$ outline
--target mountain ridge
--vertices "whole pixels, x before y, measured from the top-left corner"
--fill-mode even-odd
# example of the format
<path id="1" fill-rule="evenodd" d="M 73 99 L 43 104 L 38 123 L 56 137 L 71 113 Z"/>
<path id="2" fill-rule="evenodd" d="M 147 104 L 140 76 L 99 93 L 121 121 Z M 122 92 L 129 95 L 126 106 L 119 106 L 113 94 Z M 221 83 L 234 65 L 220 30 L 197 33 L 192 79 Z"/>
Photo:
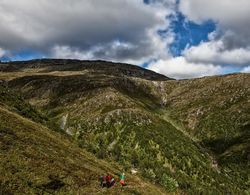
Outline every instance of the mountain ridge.
<path id="1" fill-rule="evenodd" d="M 76 71 L 92 69 L 96 71 L 98 70 L 102 72 L 107 71 L 109 70 L 107 69 L 112 69 L 116 75 L 119 70 L 123 75 L 138 77 L 155 80 L 166 80 L 170 79 L 163 75 L 158 73 L 156 73 L 150 70 L 142 68 L 138 66 L 129 64 L 121 63 L 116 63 L 107 61 L 97 60 L 81 60 L 49 59 L 35 59 L 37 60 L 23 61 L 17 61 L 0 63 L 0 71 L 5 72 L 15 71 L 22 70 L 22 68 L 31 68 L 31 69 L 47 68 L 47 71 L 51 71 L 55 70 L 62 71 Z M 41 71 L 46 72 L 46 69 Z"/>

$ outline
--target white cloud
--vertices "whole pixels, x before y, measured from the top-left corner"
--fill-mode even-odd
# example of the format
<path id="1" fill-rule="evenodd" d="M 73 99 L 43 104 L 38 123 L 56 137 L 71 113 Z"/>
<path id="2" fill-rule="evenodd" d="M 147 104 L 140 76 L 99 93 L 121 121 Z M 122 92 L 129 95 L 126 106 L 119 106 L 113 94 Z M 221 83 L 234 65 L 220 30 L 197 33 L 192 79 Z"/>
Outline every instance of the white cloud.
<path id="1" fill-rule="evenodd" d="M 250 66 L 246 67 L 240 72 L 245 73 L 250 73 Z"/>
<path id="2" fill-rule="evenodd" d="M 77 48 L 75 48 L 68 46 L 56 46 L 52 48 L 51 52 L 51 56 L 55 58 L 79 59 L 84 60 L 89 60 L 94 59 L 105 60 L 121 62 L 125 62 L 129 63 L 136 64 L 142 63 L 145 59 L 138 59 L 132 60 L 132 55 L 137 55 L 135 54 L 130 54 L 131 50 L 132 50 L 136 49 L 134 45 L 117 41 L 115 41 L 107 45 L 98 45 L 93 47 L 88 50 L 84 51 Z M 127 56 L 125 53 L 127 50 Z M 121 56 L 119 57 L 116 56 Z"/>
<path id="3" fill-rule="evenodd" d="M 180 2 L 179 9 L 188 19 L 197 23 L 201 23 L 207 20 L 212 20 L 217 23 L 217 28 L 213 35 L 214 36 L 209 38 L 213 41 L 218 41 L 218 40 L 223 42 L 223 47 L 222 52 L 227 50 L 233 53 L 243 53 L 244 50 L 249 50 L 250 44 L 250 27 L 249 29 L 250 23 L 249 17 L 250 9 L 250 0 L 236 0 L 238 1 L 226 0 L 215 1 L 205 0 L 182 0 Z M 236 50 L 243 49 L 240 51 Z M 239 55 L 245 55 L 241 54 Z"/>
<path id="4" fill-rule="evenodd" d="M 185 56 L 187 60 L 192 62 L 209 63 L 225 65 L 239 65 L 243 66 L 249 64 L 250 60 L 250 48 L 236 48 L 231 50 L 227 50 L 225 47 L 224 43 L 221 39 L 217 41 L 203 42 L 199 45 L 197 46 L 193 46 L 183 51 L 183 55 Z"/>
<path id="5" fill-rule="evenodd" d="M 245 22 L 249 23 L 248 17 L 250 10 L 250 1 L 248 0 L 236 0 L 238 1 L 230 0 L 221 0 L 217 1 L 205 0 L 182 0 L 180 1 L 180 5 L 179 7 L 181 12 L 186 15 L 189 19 L 193 21 L 200 22 L 210 19 L 216 21 L 225 25 L 231 25 L 236 22 L 241 22 L 239 23 Z"/>
<path id="6" fill-rule="evenodd" d="M 173 12 L 171 4 L 175 4 L 175 0 L 164 0 L 164 4 L 169 5 L 164 7 L 157 3 L 146 5 L 143 1 L 127 0 L 109 0 L 105 1 L 95 0 L 76 0 L 72 1 L 64 0 L 35 0 L 0 0 L 0 44 L 10 50 L 36 49 L 45 53 L 56 50 L 60 47 L 64 48 L 70 49 L 73 54 L 71 58 L 84 55 L 79 53 L 89 53 L 95 58 L 100 58 L 118 60 L 137 61 L 139 62 L 146 58 L 148 59 L 152 57 L 156 58 L 167 55 L 166 49 L 169 38 L 165 39 L 160 37 L 157 33 L 158 29 L 169 26 L 169 21 L 164 18 Z M 122 43 L 118 46 L 113 43 Z M 68 51 L 66 56 L 71 56 Z M 119 50 L 114 51 L 114 47 Z M 129 48 L 124 45 L 129 45 Z"/>
<path id="7" fill-rule="evenodd" d="M 81 48 L 64 45 L 57 45 L 52 48 L 50 53 L 51 57 L 58 58 L 72 58 L 85 60 L 98 59 L 135 64 L 139 65 L 151 59 L 156 59 L 167 58 L 171 57 L 167 50 L 167 45 L 173 41 L 173 36 L 174 35 L 170 34 L 164 38 L 157 35 L 156 29 L 149 29 L 146 33 L 148 37 L 148 40 L 144 40 L 142 44 L 140 45 L 133 43 L 124 42 L 117 40 L 104 44 L 97 44 L 90 47 L 86 49 L 81 49 Z"/>
<path id="8" fill-rule="evenodd" d="M 220 66 L 216 66 L 212 64 L 191 63 L 187 61 L 184 57 L 175 57 L 177 58 L 173 58 L 165 60 L 159 60 L 150 64 L 147 68 L 156 72 L 161 73 L 169 77 L 171 77 L 177 79 L 191 78 L 207 76 L 211 75 L 220 74 L 221 72 L 221 68 Z"/>
<path id="9" fill-rule="evenodd" d="M 4 49 L 0 48 L 0 59 L 2 57 L 7 53 Z"/>
<path id="10" fill-rule="evenodd" d="M 180 2 L 179 9 L 188 19 L 197 23 L 201 23 L 208 20 L 213 20 L 216 24 L 216 30 L 210 34 L 208 42 L 203 42 L 197 46 L 192 46 L 183 51 L 183 54 L 189 62 L 200 63 L 206 63 L 219 64 L 223 66 L 227 65 L 232 66 L 244 67 L 250 64 L 250 22 L 249 18 L 250 8 L 250 0 L 239 0 L 235 1 L 231 0 L 221 0 L 217 1 L 205 0 L 181 0 Z"/>

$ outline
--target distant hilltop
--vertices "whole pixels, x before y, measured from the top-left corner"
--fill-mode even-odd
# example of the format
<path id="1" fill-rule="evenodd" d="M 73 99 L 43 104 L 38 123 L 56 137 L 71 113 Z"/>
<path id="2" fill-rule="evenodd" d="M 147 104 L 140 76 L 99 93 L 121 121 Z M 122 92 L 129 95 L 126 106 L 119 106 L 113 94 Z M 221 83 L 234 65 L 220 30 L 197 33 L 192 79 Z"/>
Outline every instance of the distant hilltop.
<path id="1" fill-rule="evenodd" d="M 48 71 L 77 71 L 90 70 L 98 72 L 99 74 L 103 73 L 113 75 L 137 77 L 146 79 L 151 80 L 166 80 L 171 79 L 161 74 L 156 73 L 150 70 L 145 69 L 135 65 L 126 64 L 122 63 L 117 63 L 105 61 L 98 60 L 94 61 L 84 60 L 56 59 L 35 59 L 37 60 L 24 61 L 2 62 L 0 65 L 0 71 L 6 72 L 17 71 L 23 71 L 26 69 L 43 69 L 43 72 Z"/>

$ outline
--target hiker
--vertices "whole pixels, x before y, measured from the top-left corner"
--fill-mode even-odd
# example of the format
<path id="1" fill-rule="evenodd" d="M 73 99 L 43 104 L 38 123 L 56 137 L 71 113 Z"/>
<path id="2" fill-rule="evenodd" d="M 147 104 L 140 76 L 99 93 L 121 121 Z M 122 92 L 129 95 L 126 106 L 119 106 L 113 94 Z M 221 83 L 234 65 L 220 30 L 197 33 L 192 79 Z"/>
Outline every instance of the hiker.
<path id="1" fill-rule="evenodd" d="M 102 188 L 107 186 L 107 181 L 106 176 L 100 176 L 100 185 Z"/>
<path id="2" fill-rule="evenodd" d="M 123 172 L 120 176 L 120 184 L 123 186 L 125 186 L 125 174 Z"/>
<path id="3" fill-rule="evenodd" d="M 104 188 L 103 187 L 103 176 L 100 176 L 99 180 L 100 182 L 100 187 Z"/>
<path id="4" fill-rule="evenodd" d="M 115 182 L 115 180 L 113 176 L 110 183 L 110 187 L 114 186 Z"/>
<path id="5" fill-rule="evenodd" d="M 109 174 L 105 175 L 107 176 L 100 176 L 100 185 L 102 188 L 107 187 L 108 188 L 112 187 L 115 183 L 115 178 L 113 177 Z"/>
<path id="6" fill-rule="evenodd" d="M 111 179 L 112 179 L 111 175 L 108 174 L 106 177 L 107 186 L 108 188 L 112 185 L 110 185 L 111 183 Z"/>
<path id="7" fill-rule="evenodd" d="M 99 180 L 100 182 L 100 187 L 102 187 L 103 189 L 104 185 L 103 187 L 104 183 L 104 176 L 100 176 Z"/>

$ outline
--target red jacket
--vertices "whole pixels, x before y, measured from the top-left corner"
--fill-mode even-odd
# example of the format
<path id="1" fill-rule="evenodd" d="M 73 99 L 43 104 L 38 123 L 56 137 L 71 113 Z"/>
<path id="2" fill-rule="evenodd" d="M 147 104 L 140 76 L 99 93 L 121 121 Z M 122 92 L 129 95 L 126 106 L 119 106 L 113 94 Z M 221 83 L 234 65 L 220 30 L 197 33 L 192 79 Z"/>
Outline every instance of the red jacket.
<path id="1" fill-rule="evenodd" d="M 106 175 L 106 180 L 109 184 L 111 181 L 111 176 L 109 175 L 107 177 Z"/>

